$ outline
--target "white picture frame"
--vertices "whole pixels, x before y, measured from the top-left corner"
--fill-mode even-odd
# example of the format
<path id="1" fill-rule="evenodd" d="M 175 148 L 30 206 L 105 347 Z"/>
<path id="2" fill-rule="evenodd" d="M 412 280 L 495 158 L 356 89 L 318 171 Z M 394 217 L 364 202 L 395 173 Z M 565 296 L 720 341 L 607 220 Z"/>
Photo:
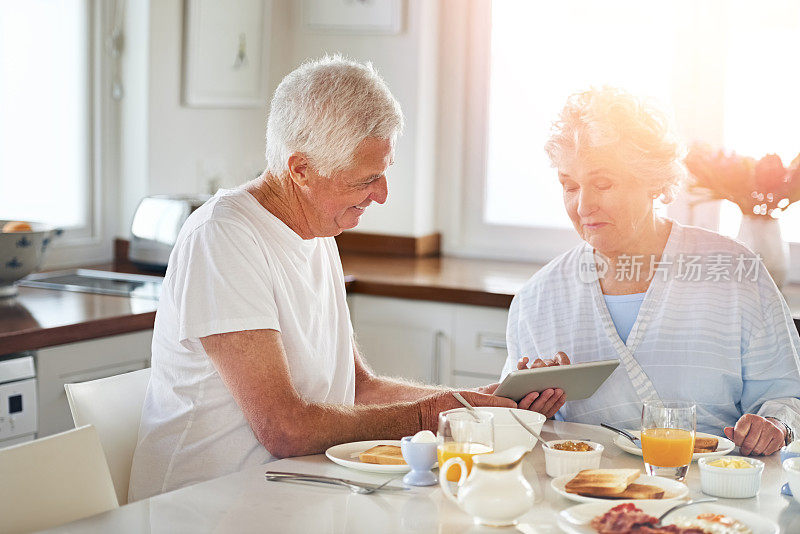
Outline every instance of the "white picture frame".
<path id="1" fill-rule="evenodd" d="M 401 33 L 402 27 L 402 0 L 303 0 L 303 20 L 307 29 L 318 32 L 356 34 L 381 34 L 388 35 Z"/>
<path id="2" fill-rule="evenodd" d="M 265 102 L 262 72 L 266 72 L 269 46 L 268 34 L 271 0 L 237 0 L 233 2 L 222 0 L 184 0 L 184 26 L 182 104 L 188 107 L 216 108 L 259 107 Z"/>

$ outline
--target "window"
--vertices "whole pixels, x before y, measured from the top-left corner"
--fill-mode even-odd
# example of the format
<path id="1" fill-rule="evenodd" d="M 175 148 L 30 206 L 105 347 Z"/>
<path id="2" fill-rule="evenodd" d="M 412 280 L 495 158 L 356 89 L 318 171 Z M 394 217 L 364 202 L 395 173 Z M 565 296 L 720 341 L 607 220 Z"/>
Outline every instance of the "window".
<path id="1" fill-rule="evenodd" d="M 89 154 L 90 143 L 87 8 L 82 1 L 2 0 L 0 4 L 0 118 L 0 209 L 3 218 L 44 222 L 65 228 L 82 228 L 89 224 L 90 177 Z"/>
<path id="2" fill-rule="evenodd" d="M 501 0 L 492 4 L 492 17 L 488 129 L 488 148 L 484 220 L 490 224 L 572 228 L 561 203 L 561 188 L 543 148 L 549 134 L 549 127 L 564 104 L 566 96 L 594 85 L 606 84 L 624 87 L 638 94 L 647 94 L 669 102 L 675 44 L 675 10 L 667 3 L 628 1 L 624 3 L 625 17 L 619 17 L 608 11 L 606 2 L 538 2 Z"/>
<path id="3" fill-rule="evenodd" d="M 800 73 L 792 67 L 790 51 L 800 49 L 800 5 L 790 0 L 771 0 L 763 2 L 709 0 L 664 2 L 570 0 L 563 2 L 532 2 L 525 0 L 500 0 L 472 3 L 467 85 L 464 200 L 459 243 L 467 253 L 547 261 L 578 242 L 563 209 L 559 184 L 543 148 L 551 126 L 568 95 L 591 86 L 614 85 L 654 98 L 673 111 L 678 129 L 686 141 L 701 140 L 756 157 L 777 151 L 787 165 L 800 151 L 800 98 Z M 800 208 L 794 205 L 782 220 L 785 239 L 800 242 Z M 738 220 L 722 209 L 722 231 L 738 226 Z M 681 218 L 679 201 L 672 214 Z"/>
<path id="4" fill-rule="evenodd" d="M 800 71 L 791 67 L 793 51 L 800 50 L 800 3 L 789 1 L 771 1 L 757 4 L 748 2 L 735 2 L 728 9 L 728 32 L 725 77 L 723 146 L 735 148 L 738 152 L 758 158 L 769 153 L 777 153 L 787 166 L 800 152 L 800 100 L 797 95 L 800 90 Z M 800 203 L 796 203 L 780 216 L 783 238 L 791 242 L 800 242 Z M 728 235 L 737 235 L 741 213 L 736 206 L 726 202 L 720 214 L 720 231 Z"/>
<path id="5" fill-rule="evenodd" d="M 114 160 L 118 142 L 116 115 L 111 112 L 109 55 L 103 54 L 100 45 L 114 23 L 119 3 L 94 0 L 0 0 L 0 218 L 44 222 L 65 230 L 44 255 L 47 266 L 84 264 L 107 260 L 111 252 L 113 202 L 116 188 L 113 169 L 105 165 L 106 160 Z"/>

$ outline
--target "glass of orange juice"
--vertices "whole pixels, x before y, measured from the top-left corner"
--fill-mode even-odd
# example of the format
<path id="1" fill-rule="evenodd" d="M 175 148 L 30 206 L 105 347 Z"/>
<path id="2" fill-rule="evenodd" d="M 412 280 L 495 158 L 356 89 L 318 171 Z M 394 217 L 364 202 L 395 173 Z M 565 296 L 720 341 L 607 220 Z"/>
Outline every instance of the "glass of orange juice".
<path id="1" fill-rule="evenodd" d="M 494 439 L 493 432 L 493 417 L 491 413 L 478 410 L 474 416 L 462 408 L 440 413 L 438 421 L 437 445 L 437 455 L 440 468 L 444 465 L 447 460 L 454 457 L 461 458 L 469 475 L 473 462 L 473 456 L 493 452 Z M 447 472 L 447 480 L 454 482 L 459 481 L 461 470 L 460 462 L 450 466 Z"/>
<path id="2" fill-rule="evenodd" d="M 645 468 L 648 475 L 669 477 L 680 481 L 684 479 L 692 460 L 696 427 L 696 406 L 692 403 L 680 401 L 647 401 L 643 404 L 641 426 L 641 442 Z"/>

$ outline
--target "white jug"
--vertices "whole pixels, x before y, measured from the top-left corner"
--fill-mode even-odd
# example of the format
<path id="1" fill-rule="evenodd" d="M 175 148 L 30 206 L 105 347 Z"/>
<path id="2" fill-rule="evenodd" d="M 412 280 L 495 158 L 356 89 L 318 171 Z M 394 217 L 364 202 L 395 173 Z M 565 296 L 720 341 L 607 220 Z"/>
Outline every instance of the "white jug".
<path id="1" fill-rule="evenodd" d="M 465 460 L 458 457 L 450 457 L 439 469 L 439 483 L 446 497 L 458 505 L 463 511 L 472 516 L 476 523 L 489 526 L 505 526 L 517 524 L 518 518 L 530 511 L 534 503 L 534 491 L 522 473 L 522 459 L 528 451 L 525 447 L 516 446 L 499 453 L 474 455 L 473 466 L 468 478 Z M 451 491 L 445 474 L 452 465 L 459 465 L 461 469 L 456 494 Z"/>

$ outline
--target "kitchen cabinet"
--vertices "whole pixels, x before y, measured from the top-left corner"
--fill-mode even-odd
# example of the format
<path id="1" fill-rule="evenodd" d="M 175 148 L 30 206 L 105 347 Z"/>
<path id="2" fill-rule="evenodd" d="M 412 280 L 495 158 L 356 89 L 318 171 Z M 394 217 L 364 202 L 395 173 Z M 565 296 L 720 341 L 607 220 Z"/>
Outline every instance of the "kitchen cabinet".
<path id="1" fill-rule="evenodd" d="M 506 329 L 508 317 L 508 309 L 461 305 L 452 305 L 454 315 L 453 354 L 451 369 L 451 381 L 453 386 L 472 384 L 472 387 L 498 381 L 501 372 L 507 358 Z"/>
<path id="2" fill-rule="evenodd" d="M 63 384 L 88 381 L 142 369 L 149 366 L 151 350 L 152 330 L 145 330 L 136 332 L 84 341 L 42 349 L 37 352 L 36 359 L 38 386 L 38 438 L 67 430 L 74 427 Z"/>
<path id="3" fill-rule="evenodd" d="M 440 383 L 447 372 L 443 364 L 449 357 L 452 314 L 449 305 L 440 303 L 357 295 L 352 295 L 349 300 L 356 341 L 360 353 L 369 366 L 378 374 L 405 378 L 428 383 Z"/>
<path id="4" fill-rule="evenodd" d="M 507 356 L 505 332 L 508 313 L 506 309 L 362 295 L 352 295 L 348 298 L 357 343 L 362 355 L 376 373 L 457 387 L 469 388 L 497 381 Z"/>

